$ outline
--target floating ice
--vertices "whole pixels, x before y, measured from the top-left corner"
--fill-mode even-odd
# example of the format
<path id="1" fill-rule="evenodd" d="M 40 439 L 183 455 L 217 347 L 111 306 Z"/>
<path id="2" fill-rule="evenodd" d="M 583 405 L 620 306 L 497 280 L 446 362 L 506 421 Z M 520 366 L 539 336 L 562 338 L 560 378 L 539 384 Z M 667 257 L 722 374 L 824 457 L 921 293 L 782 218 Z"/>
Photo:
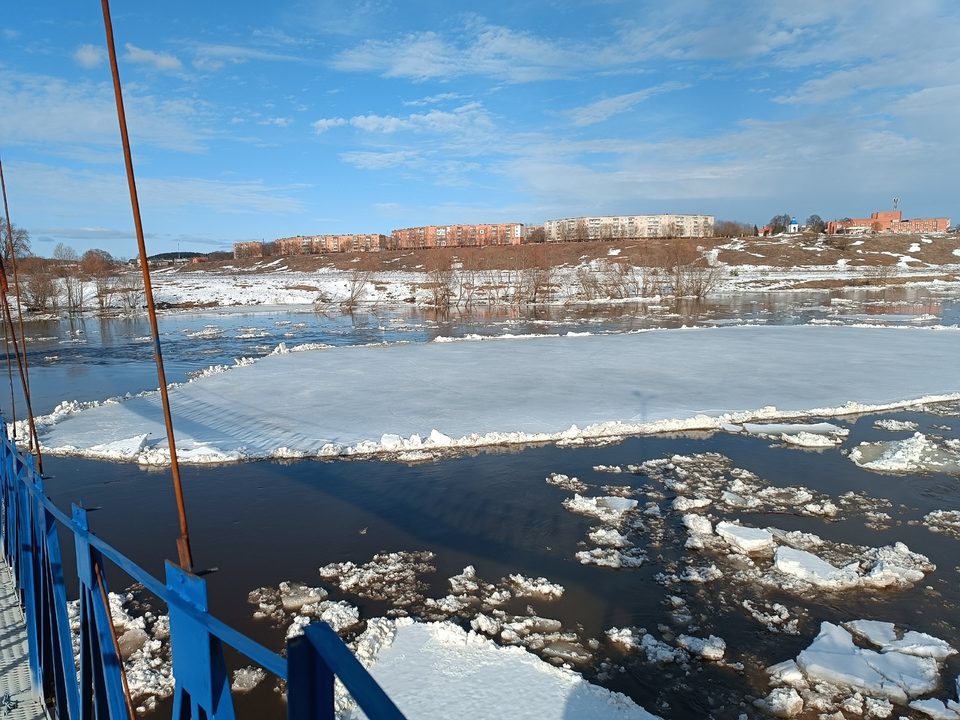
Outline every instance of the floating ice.
<path id="1" fill-rule="evenodd" d="M 745 554 L 766 552 L 773 549 L 774 544 L 772 535 L 769 531 L 757 528 L 748 527 L 723 521 L 717 524 L 716 529 L 717 534 L 725 540 L 732 547 Z"/>
<path id="2" fill-rule="evenodd" d="M 873 425 L 876 428 L 895 432 L 902 431 L 916 431 L 918 428 L 918 424 L 911 421 L 901 421 L 893 419 L 882 419 L 874 422 Z"/>
<path id="3" fill-rule="evenodd" d="M 487 639 L 448 623 L 415 623 L 407 619 L 375 622 L 358 642 L 358 654 L 373 676 L 405 715 L 412 718 L 489 717 L 547 720 L 575 717 L 641 720 L 652 720 L 656 718 L 623 695 L 590 684 L 578 674 L 567 669 L 554 667 L 522 649 L 515 647 L 499 647 Z M 341 704 L 341 713 L 348 709 Z"/>
<path id="4" fill-rule="evenodd" d="M 670 330 L 573 338 L 553 337 L 468 343 L 418 343 L 323 350 L 321 363 L 310 351 L 274 355 L 171 389 L 171 401 L 177 409 L 177 441 L 184 449 L 205 448 L 209 451 L 187 454 L 187 462 L 225 462 L 268 457 L 279 447 L 321 457 L 475 447 L 513 443 L 607 438 L 684 429 L 714 429 L 738 422 L 841 415 L 960 398 L 953 366 L 960 351 L 960 333 L 951 330 L 788 326 Z M 42 419 L 40 441 L 50 454 L 87 454 L 92 446 L 144 434 L 161 446 L 166 434 L 158 394 L 151 394 Z M 399 382 L 385 367 L 410 366 L 431 380 L 429 391 L 414 383 Z M 750 374 L 734 364 L 717 363 L 717 357 L 755 357 Z M 872 373 L 863 373 L 848 357 L 871 356 Z M 918 333 L 923 333 L 924 353 L 920 366 L 914 354 Z M 623 387 L 657 388 L 650 396 L 621 391 Z M 689 377 L 711 377 L 709 384 L 690 384 Z M 791 367 L 791 383 L 782 382 L 782 367 Z M 154 453 L 149 460 L 163 463 L 164 453 Z M 143 463 L 143 452 L 124 459 Z M 316 412 L 319 407 L 336 408 L 336 412 Z M 544 364 L 545 352 L 558 360 Z"/>
<path id="5" fill-rule="evenodd" d="M 236 693 L 243 693 L 250 692 L 266 678 L 267 672 L 261 668 L 248 666 L 234 671 L 233 678 L 231 685 L 231 690 Z"/>
<path id="6" fill-rule="evenodd" d="M 707 638 L 700 638 L 687 635 L 680 635 L 677 639 L 678 644 L 683 648 L 692 654 L 697 655 L 706 660 L 716 661 L 722 659 L 726 650 L 726 642 L 721 638 L 711 635 Z"/>
<path id="7" fill-rule="evenodd" d="M 352 562 L 331 563 L 320 568 L 319 572 L 321 577 L 338 585 L 341 590 L 366 598 L 377 600 L 388 600 L 398 609 L 394 612 L 404 612 L 403 608 L 423 603 L 423 592 L 427 586 L 418 578 L 420 574 L 435 572 L 434 553 L 427 551 L 401 552 L 375 554 L 370 562 L 359 566 Z"/>
<path id="8" fill-rule="evenodd" d="M 508 578 L 509 583 L 515 595 L 519 597 L 535 597 L 558 598 L 562 596 L 564 592 L 564 587 L 558 584 L 549 582 L 546 578 L 541 577 L 535 578 L 526 577 L 520 574 L 510 574 Z"/>
<path id="9" fill-rule="evenodd" d="M 561 488 L 570 492 L 579 493 L 583 493 L 588 490 L 588 486 L 577 478 L 558 473 L 552 473 L 546 479 L 547 483 Z"/>
<path id="10" fill-rule="evenodd" d="M 574 498 L 563 500 L 564 507 L 573 512 L 595 517 L 606 523 L 615 524 L 620 522 L 627 513 L 636 508 L 638 504 L 637 500 L 612 496 L 596 497 L 585 497 L 575 493 Z"/>
<path id="11" fill-rule="evenodd" d="M 809 682 L 823 682 L 861 692 L 874 697 L 888 699 L 904 705 L 908 700 L 935 690 L 940 682 L 940 667 L 935 659 L 910 655 L 894 650 L 884 653 L 858 647 L 854 643 L 850 633 L 841 627 L 824 621 L 819 634 L 808 648 L 801 652 L 797 659 L 797 664 Z"/>
<path id="12" fill-rule="evenodd" d="M 850 452 L 850 459 L 859 466 L 873 471 L 896 473 L 940 472 L 955 474 L 960 474 L 960 440 L 947 440 L 940 443 L 917 431 L 912 437 L 904 440 L 872 443 L 862 443 Z"/>
<path id="13" fill-rule="evenodd" d="M 929 513 L 923 518 L 923 521 L 931 531 L 946 534 L 956 539 L 960 540 L 960 511 L 954 510 L 937 510 Z"/>

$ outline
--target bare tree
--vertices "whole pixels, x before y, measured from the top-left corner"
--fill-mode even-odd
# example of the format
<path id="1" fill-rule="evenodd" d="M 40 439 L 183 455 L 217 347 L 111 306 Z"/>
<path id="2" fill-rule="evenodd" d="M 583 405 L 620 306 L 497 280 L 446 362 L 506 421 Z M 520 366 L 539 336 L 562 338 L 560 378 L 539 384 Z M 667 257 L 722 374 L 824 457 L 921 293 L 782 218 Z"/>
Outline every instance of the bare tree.
<path id="1" fill-rule="evenodd" d="M 115 289 L 115 281 L 117 274 L 115 262 L 108 251 L 97 249 L 92 249 L 85 252 L 81 259 L 80 268 L 84 275 L 94 282 L 95 295 L 100 312 L 104 312 L 110 306 Z"/>
<path id="2" fill-rule="evenodd" d="M 345 298 L 341 300 L 340 307 L 345 310 L 351 312 L 366 294 L 366 287 L 370 280 L 372 272 L 358 268 L 351 271 L 350 275 L 347 282 L 347 293 Z"/>
<path id="3" fill-rule="evenodd" d="M 11 224 L 12 228 L 13 249 L 14 255 L 18 258 L 31 256 L 31 251 L 29 233 L 26 229 L 19 227 L 15 224 Z M 11 244 L 8 238 L 8 231 L 7 222 L 5 217 L 0 217 L 0 242 L 2 242 L 2 248 L 0 248 L 4 262 L 8 262 L 11 258 L 10 248 Z"/>
<path id="4" fill-rule="evenodd" d="M 142 274 L 137 271 L 126 273 L 118 279 L 115 290 L 123 309 L 130 312 L 138 310 L 143 307 L 145 300 L 145 293 Z"/>
<path id="5" fill-rule="evenodd" d="M 57 287 L 53 273 L 48 261 L 42 258 L 34 257 L 23 258 L 19 273 L 22 280 L 23 297 L 26 308 L 39 312 L 44 312 L 49 308 L 55 311 L 57 306 Z"/>
<path id="6" fill-rule="evenodd" d="M 590 239 L 588 226 L 586 220 L 582 219 L 577 221 L 574 233 L 574 240 L 579 241 L 585 241 Z"/>

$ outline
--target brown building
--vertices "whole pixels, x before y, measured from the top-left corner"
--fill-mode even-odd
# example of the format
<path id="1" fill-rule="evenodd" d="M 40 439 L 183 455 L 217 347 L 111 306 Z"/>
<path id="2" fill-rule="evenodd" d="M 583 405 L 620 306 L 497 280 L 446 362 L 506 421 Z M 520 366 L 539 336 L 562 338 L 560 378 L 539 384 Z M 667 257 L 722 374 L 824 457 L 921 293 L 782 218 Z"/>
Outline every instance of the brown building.
<path id="1" fill-rule="evenodd" d="M 233 253 L 234 259 L 251 258 L 259 258 L 263 257 L 263 244 L 259 241 L 252 241 L 248 242 L 233 243 Z"/>
<path id="2" fill-rule="evenodd" d="M 912 233 L 935 232 L 945 232 L 950 226 L 950 218 L 903 219 L 901 211 L 897 210 L 873 212 L 869 218 L 856 218 L 831 221 L 827 223 L 827 234 L 867 232 Z"/>
<path id="3" fill-rule="evenodd" d="M 445 247 L 488 246 L 493 245 L 517 245 L 523 243 L 525 235 L 524 225 L 519 223 L 427 226 L 393 230 L 387 244 L 387 249 L 411 249 Z"/>
<path id="4" fill-rule="evenodd" d="M 330 252 L 365 252 L 378 251 L 386 245 L 387 241 L 386 236 L 378 234 L 341 234 L 335 235 L 294 236 L 276 239 L 277 251 L 282 256 L 309 254 L 318 254 Z"/>

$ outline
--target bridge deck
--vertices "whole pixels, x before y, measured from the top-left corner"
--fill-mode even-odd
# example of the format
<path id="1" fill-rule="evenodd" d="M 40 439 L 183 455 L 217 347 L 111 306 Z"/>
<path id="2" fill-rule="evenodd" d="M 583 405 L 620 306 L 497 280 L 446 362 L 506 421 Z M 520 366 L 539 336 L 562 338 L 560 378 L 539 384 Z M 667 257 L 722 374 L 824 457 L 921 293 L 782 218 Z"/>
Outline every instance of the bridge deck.
<path id="1" fill-rule="evenodd" d="M 42 704 L 35 696 L 31 684 L 28 657 L 29 652 L 26 623 L 21 610 L 11 571 L 0 553 L 0 718 L 12 720 L 46 720 L 47 715 Z"/>

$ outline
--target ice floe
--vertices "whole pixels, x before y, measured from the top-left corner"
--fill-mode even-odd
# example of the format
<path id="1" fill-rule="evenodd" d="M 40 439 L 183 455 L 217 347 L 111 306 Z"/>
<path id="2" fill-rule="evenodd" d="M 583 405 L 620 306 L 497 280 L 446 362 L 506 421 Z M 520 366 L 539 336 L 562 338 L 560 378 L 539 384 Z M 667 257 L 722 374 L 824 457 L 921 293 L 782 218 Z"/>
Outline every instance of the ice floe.
<path id="1" fill-rule="evenodd" d="M 960 440 L 949 440 L 939 441 L 922 433 L 916 432 L 909 438 L 903 440 L 887 441 L 872 443 L 865 442 L 851 450 L 849 457 L 855 464 L 866 469 L 881 472 L 902 473 L 942 472 L 952 474 L 960 474 Z"/>
<path id="2" fill-rule="evenodd" d="M 960 540 L 960 511 L 954 510 L 937 510 L 929 513 L 923 518 L 923 522 L 931 531 L 945 534 L 956 539 Z"/>
<path id="3" fill-rule="evenodd" d="M 343 591 L 365 598 L 376 600 L 389 600 L 394 606 L 392 613 L 405 614 L 406 608 L 423 603 L 426 584 L 419 579 L 419 575 L 435 572 L 434 553 L 427 551 L 400 551 L 374 555 L 370 562 L 358 566 L 350 561 L 327 564 L 319 569 L 320 577 L 337 585 Z"/>
<path id="4" fill-rule="evenodd" d="M 277 449 L 319 457 L 415 452 L 448 452 L 461 448 L 532 442 L 600 440 L 654 432 L 720 428 L 751 422 L 842 415 L 960 398 L 960 386 L 950 370 L 960 351 L 960 333 L 950 330 L 787 326 L 668 330 L 583 337 L 539 337 L 472 343 L 413 343 L 276 354 L 172 388 L 171 397 L 177 418 L 177 441 L 186 462 L 209 463 L 272 457 Z M 41 443 L 50 454 L 85 455 L 94 447 L 126 438 L 147 436 L 147 447 L 132 447 L 124 460 L 148 464 L 169 463 L 161 407 L 156 392 L 119 401 L 81 406 L 40 419 Z M 411 366 L 432 380 L 428 389 L 417 383 L 399 382 L 384 367 Z M 874 371 L 864 374 L 846 358 L 869 353 Z M 747 374 L 738 363 L 723 363 L 717 359 L 746 356 L 756 360 Z M 917 333 L 924 333 L 923 365 L 919 369 L 913 352 Z M 809 445 L 810 424 L 796 433 L 778 432 Z M 791 367 L 791 382 L 783 382 L 782 367 Z M 710 377 L 710 383 L 689 383 L 689 377 Z M 546 353 L 563 361 L 543 363 Z M 316 412 L 318 407 L 335 408 L 335 412 Z"/>
<path id="5" fill-rule="evenodd" d="M 876 428 L 894 432 L 905 431 L 916 431 L 918 428 L 918 424 L 911 421 L 903 421 L 892 419 L 881 419 L 874 422 L 873 425 Z"/>
<path id="6" fill-rule="evenodd" d="M 378 682 L 406 716 L 411 718 L 496 717 L 544 720 L 578 717 L 641 720 L 652 720 L 656 717 L 625 696 L 589 683 L 579 674 L 563 667 L 554 667 L 519 647 L 501 647 L 480 635 L 466 631 L 450 623 L 419 623 L 403 619 L 374 621 L 358 642 L 358 655 Z M 341 714 L 348 712 L 347 699 L 341 696 Z"/>
<path id="7" fill-rule="evenodd" d="M 764 707 L 771 698 L 789 698 L 793 715 L 778 715 L 782 717 L 796 716 L 803 708 L 824 713 L 844 711 L 869 717 L 889 717 L 894 709 L 891 704 L 916 706 L 912 701 L 939 688 L 944 657 L 957 652 L 940 639 L 922 633 L 898 631 L 891 623 L 859 620 L 841 625 L 823 621 L 818 636 L 793 660 L 788 660 L 766 668 L 771 683 L 782 691 L 760 702 Z M 801 706 L 787 688 L 793 689 L 803 702 Z M 860 639 L 862 646 L 855 643 L 855 637 Z"/>

